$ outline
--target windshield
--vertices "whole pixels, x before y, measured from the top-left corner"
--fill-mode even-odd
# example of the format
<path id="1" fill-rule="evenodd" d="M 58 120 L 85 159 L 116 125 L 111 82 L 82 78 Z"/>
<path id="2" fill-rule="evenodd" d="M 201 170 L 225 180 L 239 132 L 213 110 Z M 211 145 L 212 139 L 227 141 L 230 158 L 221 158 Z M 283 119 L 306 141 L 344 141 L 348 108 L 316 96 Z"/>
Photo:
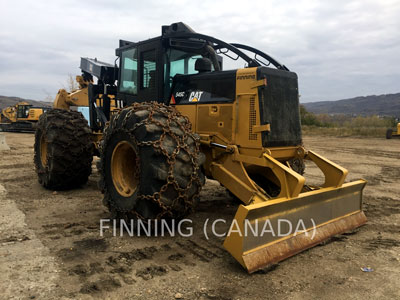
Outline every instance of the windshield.
<path id="1" fill-rule="evenodd" d="M 190 53 L 180 50 L 170 48 L 165 52 L 164 67 L 164 83 L 165 81 L 164 92 L 166 97 L 169 97 L 171 87 L 172 83 L 173 77 L 178 74 L 184 75 L 195 74 L 199 72 L 195 70 L 195 63 L 197 59 L 202 58 L 202 55 L 195 53 Z"/>
<path id="2" fill-rule="evenodd" d="M 172 49 L 168 49 L 165 54 L 166 57 L 164 65 L 165 82 L 171 81 L 169 79 L 174 77 L 176 74 L 180 74 L 185 75 L 198 73 L 195 69 L 195 65 L 196 59 L 203 57 L 199 54 L 193 53 L 188 53 L 180 50 Z"/>
<path id="3" fill-rule="evenodd" d="M 194 52 L 189 52 L 172 48 L 168 48 L 165 53 L 164 66 L 164 83 L 165 81 L 164 90 L 164 95 L 169 98 L 173 77 L 178 74 L 183 75 L 197 74 L 199 72 L 195 68 L 196 60 L 207 56 Z M 222 66 L 222 58 L 219 57 L 218 60 L 221 68 Z M 215 69 L 214 65 L 211 65 L 211 71 L 214 71 Z"/>

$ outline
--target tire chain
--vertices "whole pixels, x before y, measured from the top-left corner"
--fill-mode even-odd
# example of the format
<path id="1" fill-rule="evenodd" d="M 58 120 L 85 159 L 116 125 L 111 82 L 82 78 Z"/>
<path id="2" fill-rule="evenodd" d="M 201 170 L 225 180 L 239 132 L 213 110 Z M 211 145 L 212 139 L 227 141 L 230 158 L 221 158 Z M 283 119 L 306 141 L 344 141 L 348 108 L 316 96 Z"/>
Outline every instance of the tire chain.
<path id="1" fill-rule="evenodd" d="M 194 183 L 197 184 L 197 190 L 191 198 L 195 200 L 198 198 L 202 185 L 203 185 L 198 175 L 199 171 L 198 158 L 200 151 L 200 140 L 199 136 L 191 131 L 191 124 L 188 118 L 184 116 L 174 108 L 157 102 L 147 102 L 145 103 L 135 103 L 119 111 L 111 121 L 114 128 L 119 117 L 122 111 L 127 109 L 129 110 L 124 119 L 122 126 L 126 128 L 126 121 L 129 120 L 130 116 L 140 110 L 146 110 L 150 113 L 145 119 L 135 124 L 129 131 L 129 135 L 138 147 L 152 146 L 164 155 L 169 166 L 168 171 L 167 181 L 161 188 L 159 192 L 156 192 L 151 195 L 140 195 L 136 200 L 154 201 L 162 210 L 154 219 L 159 219 L 165 216 L 174 217 L 172 210 L 179 199 L 183 199 L 185 204 L 185 212 L 193 212 L 196 201 L 192 201 L 187 197 L 188 190 L 192 187 Z M 180 188 L 178 183 L 174 178 L 173 171 L 177 156 L 181 150 L 185 150 L 189 154 L 191 154 L 191 163 L 193 167 L 193 171 L 190 177 L 190 181 L 186 188 Z M 134 132 L 137 128 L 150 124 L 155 124 L 163 130 L 159 140 L 140 142 L 135 137 Z M 169 185 L 173 185 L 178 194 L 172 203 L 171 209 L 161 201 L 162 194 L 167 190 Z M 176 147 L 170 156 L 168 152 L 162 145 L 163 140 L 168 134 L 176 143 Z M 131 213 L 140 219 L 145 220 L 145 218 L 135 211 L 124 210 L 114 204 L 113 201 L 106 201 L 116 211 L 124 214 Z M 184 132 L 182 137 L 175 134 L 170 128 L 171 122 L 173 122 Z M 189 138 L 193 138 L 195 151 L 190 151 L 189 147 L 185 141 Z M 166 125 L 154 118 L 155 114 L 167 119 Z M 106 133 L 105 140 L 108 138 L 107 130 L 110 124 L 107 124 L 104 131 Z M 140 167 L 136 171 L 137 178 L 140 173 Z M 139 160 L 136 165 L 140 166 Z M 100 147 L 103 148 L 105 143 Z"/>

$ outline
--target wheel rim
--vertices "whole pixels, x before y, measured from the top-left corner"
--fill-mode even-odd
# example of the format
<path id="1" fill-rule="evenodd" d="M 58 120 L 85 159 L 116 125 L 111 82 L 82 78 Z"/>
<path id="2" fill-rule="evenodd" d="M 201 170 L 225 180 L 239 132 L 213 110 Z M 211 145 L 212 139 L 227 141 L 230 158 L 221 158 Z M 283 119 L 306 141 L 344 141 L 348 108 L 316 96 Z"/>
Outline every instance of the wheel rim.
<path id="1" fill-rule="evenodd" d="M 135 168 L 136 170 L 136 153 L 132 145 L 126 141 L 122 141 L 117 144 L 113 151 L 111 161 L 111 174 L 114 186 L 118 193 L 124 197 L 128 197 L 132 195 L 136 191 L 139 181 L 136 175 Z"/>
<path id="2" fill-rule="evenodd" d="M 44 167 L 47 165 L 47 147 L 48 145 L 47 140 L 44 134 L 42 134 L 40 140 L 40 154 L 41 162 Z"/>

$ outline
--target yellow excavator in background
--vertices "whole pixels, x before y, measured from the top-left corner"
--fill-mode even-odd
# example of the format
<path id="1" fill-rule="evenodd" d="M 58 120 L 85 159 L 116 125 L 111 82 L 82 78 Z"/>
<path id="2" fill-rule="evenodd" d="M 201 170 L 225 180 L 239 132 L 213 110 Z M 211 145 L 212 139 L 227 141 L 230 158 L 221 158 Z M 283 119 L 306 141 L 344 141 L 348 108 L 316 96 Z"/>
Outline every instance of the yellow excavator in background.
<path id="1" fill-rule="evenodd" d="M 81 89 L 75 93 L 59 92 L 54 103 L 54 108 L 41 116 L 36 130 L 34 160 L 39 183 L 52 190 L 68 189 L 85 184 L 91 172 L 93 155 L 99 155 L 100 189 L 104 195 L 103 202 L 113 218 L 150 220 L 183 218 L 193 211 L 206 176 L 219 182 L 241 201 L 224 244 L 226 248 L 238 262 L 250 272 L 278 262 L 338 234 L 351 230 L 365 223 L 366 218 L 362 210 L 362 192 L 366 184 L 365 180 L 346 182 L 347 170 L 303 146 L 300 120 L 298 82 L 296 74 L 264 52 L 242 44 L 230 44 L 210 36 L 199 34 L 183 23 L 175 23 L 169 26 L 163 26 L 161 36 L 140 42 L 121 41 L 116 51 L 120 66 L 107 64 L 93 59 L 81 59 L 82 78 L 77 78 Z M 312 162 L 321 170 L 325 178 L 322 184 L 314 185 L 306 181 L 304 160 Z M 244 61 L 244 69 L 223 70 L 223 57 Z M 82 114 L 72 110 L 76 106 L 87 107 L 89 124 Z M 98 79 L 95 85 L 92 75 Z"/>
<path id="2" fill-rule="evenodd" d="M 35 131 L 35 126 L 38 121 L 40 116 L 49 108 L 45 107 L 35 107 L 27 102 L 23 101 L 24 102 L 19 102 L 14 106 L 7 107 L 2 110 L 0 116 L 0 131 L 21 132 L 31 132 Z"/>
<path id="3" fill-rule="evenodd" d="M 390 139 L 394 137 L 396 138 L 400 138 L 400 123 L 397 123 L 397 127 L 396 129 L 392 129 L 392 128 L 387 129 L 386 136 L 387 139 Z"/>

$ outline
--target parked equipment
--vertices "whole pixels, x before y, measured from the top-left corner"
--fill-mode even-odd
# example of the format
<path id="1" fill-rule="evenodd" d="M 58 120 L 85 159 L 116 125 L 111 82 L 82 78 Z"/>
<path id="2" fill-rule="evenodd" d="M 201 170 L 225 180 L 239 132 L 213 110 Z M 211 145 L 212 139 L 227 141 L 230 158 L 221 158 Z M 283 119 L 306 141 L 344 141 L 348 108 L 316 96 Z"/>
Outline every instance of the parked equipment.
<path id="1" fill-rule="evenodd" d="M 392 128 L 387 129 L 386 136 L 387 139 L 391 139 L 391 138 L 395 137 L 399 138 L 400 136 L 400 123 L 397 123 L 397 127 L 396 129 L 392 129 Z"/>
<path id="2" fill-rule="evenodd" d="M 101 175 L 100 187 L 104 195 L 104 203 L 114 217 L 143 219 L 180 218 L 193 211 L 205 176 L 217 180 L 242 201 L 232 222 L 238 226 L 225 240 L 224 247 L 250 272 L 280 261 L 340 233 L 351 230 L 365 223 L 367 219 L 362 211 L 362 191 L 367 181 L 361 180 L 345 183 L 347 170 L 312 151 L 304 149 L 302 143 L 297 75 L 264 52 L 242 44 L 230 44 L 209 36 L 198 34 L 182 22 L 162 27 L 162 36 L 141 42 L 120 41 L 120 46 L 116 51 L 119 61 L 118 67 L 83 58 L 81 64 L 83 84 L 81 88 L 87 92 L 90 120 L 90 128 L 80 113 L 68 109 L 75 104 L 72 95 L 55 100 L 54 108 L 40 118 L 35 138 L 35 162 L 40 184 L 51 189 L 66 189 L 86 183 L 91 170 L 92 155 L 96 152 L 100 156 L 99 171 Z M 308 185 L 304 176 L 304 159 L 315 163 L 325 175 L 325 182 L 319 186 Z M 223 70 L 223 57 L 243 60 L 247 64 L 243 69 Z M 280 236 L 270 232 L 289 231 L 288 222 L 295 226 L 302 222 L 302 231 Z M 115 110 L 111 109 L 111 99 L 115 99 Z M 91 79 L 92 74 L 98 79 L 96 85 Z"/>
<path id="3" fill-rule="evenodd" d="M 27 102 L 19 102 L 14 106 L 8 107 L 2 110 L 0 116 L 0 131 L 21 132 L 31 132 L 35 131 L 35 126 L 40 116 L 45 112 L 46 112 L 47 108 L 43 107 L 35 107 Z"/>

